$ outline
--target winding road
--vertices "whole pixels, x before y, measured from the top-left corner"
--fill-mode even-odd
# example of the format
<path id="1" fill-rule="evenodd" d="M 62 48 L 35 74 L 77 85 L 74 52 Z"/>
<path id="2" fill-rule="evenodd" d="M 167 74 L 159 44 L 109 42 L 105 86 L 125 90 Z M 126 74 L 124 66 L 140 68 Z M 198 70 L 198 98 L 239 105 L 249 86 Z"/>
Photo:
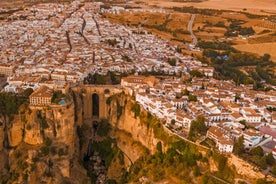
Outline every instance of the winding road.
<path id="1" fill-rule="evenodd" d="M 188 24 L 188 31 L 190 32 L 192 40 L 192 43 L 195 47 L 197 45 L 198 41 L 195 35 L 194 34 L 192 29 L 194 20 L 195 18 L 195 14 L 193 14 L 192 13 L 191 18 Z"/>

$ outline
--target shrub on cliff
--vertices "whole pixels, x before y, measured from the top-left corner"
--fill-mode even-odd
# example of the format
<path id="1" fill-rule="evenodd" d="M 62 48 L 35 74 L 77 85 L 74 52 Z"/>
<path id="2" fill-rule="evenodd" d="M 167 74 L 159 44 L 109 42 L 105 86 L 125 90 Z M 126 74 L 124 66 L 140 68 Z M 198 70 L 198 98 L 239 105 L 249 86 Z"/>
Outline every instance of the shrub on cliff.
<path id="1" fill-rule="evenodd" d="M 97 135 L 103 137 L 107 136 L 109 132 L 111 129 L 111 125 L 106 121 L 102 121 L 99 123 L 99 127 L 97 129 Z"/>
<path id="2" fill-rule="evenodd" d="M 161 150 L 161 144 L 159 141 L 159 151 L 152 155 L 146 155 L 135 162 L 131 167 L 128 174 L 127 178 L 127 182 L 131 182 L 131 181 L 135 182 L 139 180 L 143 176 L 145 176 L 151 180 L 155 182 L 159 182 L 166 178 L 166 179 L 172 177 L 182 183 L 191 183 L 192 179 L 189 172 L 194 171 L 199 177 L 200 173 L 199 167 L 197 167 L 197 161 L 200 161 L 202 158 L 202 154 L 198 152 L 197 148 L 195 146 L 181 140 L 178 141 L 169 143 L 169 148 L 163 153 Z"/>
<path id="3" fill-rule="evenodd" d="M 118 99 L 116 100 L 117 110 L 117 119 L 119 119 L 122 114 L 123 110 L 123 106 L 121 106 Z"/>
<path id="4" fill-rule="evenodd" d="M 44 143 L 46 146 L 50 146 L 52 144 L 52 140 L 48 137 L 46 137 L 44 141 Z"/>
<path id="5" fill-rule="evenodd" d="M 139 117 L 140 113 L 140 105 L 138 103 L 134 103 L 131 108 L 131 111 L 134 112 L 134 117 L 136 117 L 134 118 Z"/>
<path id="6" fill-rule="evenodd" d="M 39 155 L 41 156 L 45 156 L 49 154 L 49 147 L 45 146 L 43 146 L 40 148 L 40 152 Z"/>
<path id="7" fill-rule="evenodd" d="M 110 138 L 107 138 L 100 142 L 93 142 L 92 147 L 92 151 L 96 151 L 99 152 L 100 156 L 105 162 L 105 166 L 108 168 L 110 165 L 114 157 L 115 153 L 116 150 L 114 150 L 116 146 L 114 145 L 116 145 L 114 140 Z"/>

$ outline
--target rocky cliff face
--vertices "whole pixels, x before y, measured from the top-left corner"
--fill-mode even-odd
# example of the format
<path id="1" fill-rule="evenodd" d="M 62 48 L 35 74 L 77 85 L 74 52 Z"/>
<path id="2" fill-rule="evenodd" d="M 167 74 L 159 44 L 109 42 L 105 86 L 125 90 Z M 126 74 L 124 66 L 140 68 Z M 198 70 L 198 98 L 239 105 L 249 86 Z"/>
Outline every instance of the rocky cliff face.
<path id="1" fill-rule="evenodd" d="M 62 105 L 54 105 L 50 107 L 43 108 L 37 107 L 32 107 L 20 113 L 19 115 L 15 115 L 10 128 L 8 132 L 9 138 L 9 143 L 11 147 L 18 146 L 22 141 L 28 144 L 33 145 L 38 145 L 43 143 L 46 137 L 51 139 L 56 142 L 61 142 L 69 146 L 69 147 L 74 146 L 74 142 L 76 137 L 76 131 L 74 119 L 74 105 L 72 102 L 71 104 L 60 106 Z"/>
<path id="2" fill-rule="evenodd" d="M 139 116 L 135 117 L 134 112 L 132 112 L 131 108 L 134 103 L 134 100 L 129 96 L 123 94 L 119 94 L 112 100 L 111 100 L 110 104 L 108 107 L 109 121 L 114 128 L 128 132 L 130 136 L 129 136 L 132 140 L 140 143 L 152 153 L 156 152 L 156 147 L 157 143 L 162 140 L 160 140 L 156 138 L 155 137 L 153 129 L 146 126 L 141 120 Z M 119 147 L 121 147 L 126 154 L 127 152 L 129 156 L 134 158 L 131 160 L 135 161 L 140 155 L 135 153 L 135 149 L 131 149 L 130 150 L 128 146 L 126 146 L 128 140 L 123 140 L 121 145 L 119 140 L 118 144 L 119 142 Z"/>
<path id="3" fill-rule="evenodd" d="M 8 183 L 19 182 L 38 183 L 42 182 L 51 183 L 61 183 L 68 180 L 78 183 L 85 181 L 89 181 L 86 177 L 86 171 L 79 163 L 79 157 L 78 138 L 76 134 L 76 129 L 74 109 L 74 103 L 72 102 L 65 105 L 53 105 L 49 107 L 31 107 L 23 109 L 21 107 L 19 114 L 14 116 L 13 120 L 10 123 L 8 131 L 8 139 L 11 149 L 8 157 L 9 163 L 9 172 L 3 175 L 3 177 L 7 178 Z M 3 131 L 2 126 L 0 126 L 0 134 L 2 139 Z M 1 146 L 0 151 L 3 149 Z"/>

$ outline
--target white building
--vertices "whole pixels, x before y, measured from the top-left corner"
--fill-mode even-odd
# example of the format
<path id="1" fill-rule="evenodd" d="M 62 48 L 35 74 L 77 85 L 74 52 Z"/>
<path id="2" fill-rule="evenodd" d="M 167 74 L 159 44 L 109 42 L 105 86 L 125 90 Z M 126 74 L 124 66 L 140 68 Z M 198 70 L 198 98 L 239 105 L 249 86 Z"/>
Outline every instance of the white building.
<path id="1" fill-rule="evenodd" d="M 262 136 L 261 132 L 251 129 L 248 129 L 244 131 L 243 130 L 244 142 L 245 147 L 250 148 L 251 148 L 255 146 L 259 143 L 260 143 L 263 136 Z"/>
<path id="2" fill-rule="evenodd" d="M 261 122 L 261 120 L 262 116 L 258 114 L 257 113 L 254 109 L 250 108 L 242 108 L 240 112 L 243 116 L 246 122 L 252 123 L 256 123 Z"/>
<path id="3" fill-rule="evenodd" d="M 225 132 L 221 129 L 221 128 L 213 126 L 212 127 L 211 126 L 207 132 L 206 137 L 207 137 L 215 141 L 216 145 L 216 146 L 220 152 L 226 152 L 231 153 L 233 150 L 234 141 L 232 137 Z"/>

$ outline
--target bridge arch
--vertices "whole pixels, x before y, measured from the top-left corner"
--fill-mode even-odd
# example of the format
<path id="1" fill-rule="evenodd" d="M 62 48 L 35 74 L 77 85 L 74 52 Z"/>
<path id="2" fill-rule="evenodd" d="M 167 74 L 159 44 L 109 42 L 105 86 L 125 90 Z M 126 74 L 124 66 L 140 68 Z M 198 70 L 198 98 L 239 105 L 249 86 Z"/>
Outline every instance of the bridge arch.
<path id="1" fill-rule="evenodd" d="M 107 107 L 106 100 L 112 95 L 122 92 L 122 88 L 120 86 L 104 85 L 85 85 L 81 86 L 78 86 L 72 89 L 75 91 L 78 91 L 81 95 L 79 96 L 82 96 L 82 109 L 83 111 L 82 118 L 87 119 L 99 120 L 108 118 L 108 105 Z"/>
<path id="2" fill-rule="evenodd" d="M 99 118 L 100 114 L 100 99 L 98 94 L 97 93 L 93 93 L 92 96 L 92 116 L 96 118 Z"/>

